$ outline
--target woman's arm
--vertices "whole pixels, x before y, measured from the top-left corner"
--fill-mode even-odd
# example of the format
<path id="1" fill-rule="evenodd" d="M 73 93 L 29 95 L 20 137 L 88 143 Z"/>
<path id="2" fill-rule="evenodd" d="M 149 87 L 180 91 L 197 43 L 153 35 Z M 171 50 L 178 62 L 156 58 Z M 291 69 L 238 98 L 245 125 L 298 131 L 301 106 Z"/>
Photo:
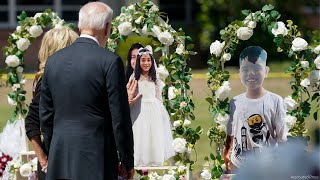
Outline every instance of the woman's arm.
<path id="1" fill-rule="evenodd" d="M 41 134 L 40 130 L 39 109 L 40 94 L 41 88 L 41 79 L 37 82 L 36 86 L 32 101 L 29 107 L 29 111 L 27 116 L 25 120 L 25 125 L 26 133 L 28 137 L 31 142 L 33 148 L 40 163 L 41 167 L 45 167 L 47 164 L 47 157 L 45 153 L 42 148 L 42 144 L 40 136 Z"/>

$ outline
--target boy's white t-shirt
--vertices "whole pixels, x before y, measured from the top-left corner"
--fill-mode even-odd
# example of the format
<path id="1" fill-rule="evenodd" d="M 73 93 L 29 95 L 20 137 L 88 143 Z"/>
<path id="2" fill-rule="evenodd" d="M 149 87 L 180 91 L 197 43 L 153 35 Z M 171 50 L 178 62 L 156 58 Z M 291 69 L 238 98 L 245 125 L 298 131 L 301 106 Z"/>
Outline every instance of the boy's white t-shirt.
<path id="1" fill-rule="evenodd" d="M 239 167 L 241 163 L 244 159 L 244 156 L 249 153 L 255 153 L 259 152 L 263 146 L 274 146 L 279 142 L 283 142 L 287 140 L 287 129 L 284 120 L 286 113 L 282 97 L 278 95 L 268 91 L 265 95 L 257 99 L 251 99 L 246 97 L 245 93 L 237 96 L 233 98 L 230 102 L 230 120 L 228 124 L 227 133 L 229 136 L 233 136 L 233 144 L 231 154 L 231 161 L 235 166 Z"/>

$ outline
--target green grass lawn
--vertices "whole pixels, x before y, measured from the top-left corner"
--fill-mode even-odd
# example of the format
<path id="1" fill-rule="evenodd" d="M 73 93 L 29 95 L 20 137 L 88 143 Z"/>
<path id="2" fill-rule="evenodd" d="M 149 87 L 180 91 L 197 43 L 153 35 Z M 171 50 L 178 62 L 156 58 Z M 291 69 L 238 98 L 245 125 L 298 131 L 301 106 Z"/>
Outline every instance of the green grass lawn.
<path id="1" fill-rule="evenodd" d="M 194 113 L 196 117 L 196 121 L 192 122 L 192 127 L 202 126 L 203 130 L 203 134 L 201 135 L 201 139 L 197 142 L 196 147 L 196 153 L 193 153 L 192 158 L 193 160 L 197 160 L 195 167 L 194 174 L 198 175 L 202 168 L 202 164 L 204 163 L 204 157 L 210 154 L 210 152 L 213 152 L 213 148 L 209 146 L 209 142 L 207 137 L 206 132 L 211 125 L 212 119 L 208 110 L 208 104 L 204 99 L 209 95 L 210 91 L 207 87 L 205 79 L 193 79 L 190 84 L 193 92 L 193 100 L 195 104 L 195 108 Z M 270 91 L 278 94 L 283 97 L 287 96 L 291 91 L 288 85 L 289 79 L 281 78 L 267 78 L 264 83 L 264 87 Z M 12 113 L 13 109 L 7 103 L 7 94 L 11 88 L 0 87 L 0 128 L 1 131 L 6 122 L 10 117 Z M 232 90 L 232 96 L 239 94 L 245 90 L 241 84 L 238 78 L 231 78 L 230 82 Z M 307 127 L 311 129 L 310 132 L 317 127 L 319 128 L 319 122 L 314 121 L 310 116 L 307 120 Z M 26 85 L 25 89 L 28 91 L 27 98 L 28 103 L 30 102 L 31 94 L 31 90 L 32 80 L 29 80 Z M 313 108 L 316 106 L 313 104 Z"/>

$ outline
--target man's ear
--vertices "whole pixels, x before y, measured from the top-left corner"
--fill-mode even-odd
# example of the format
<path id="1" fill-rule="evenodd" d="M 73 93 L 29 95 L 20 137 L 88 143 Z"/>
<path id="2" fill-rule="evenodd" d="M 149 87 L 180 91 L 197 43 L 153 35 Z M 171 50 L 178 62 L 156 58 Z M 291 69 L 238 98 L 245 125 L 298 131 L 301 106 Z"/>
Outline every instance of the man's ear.
<path id="1" fill-rule="evenodd" d="M 111 23 L 107 22 L 105 27 L 104 34 L 106 37 L 108 35 L 108 31 L 110 24 Z"/>
<path id="2" fill-rule="evenodd" d="M 267 77 L 270 70 L 271 69 L 267 66 L 266 65 L 265 72 L 265 77 Z"/>

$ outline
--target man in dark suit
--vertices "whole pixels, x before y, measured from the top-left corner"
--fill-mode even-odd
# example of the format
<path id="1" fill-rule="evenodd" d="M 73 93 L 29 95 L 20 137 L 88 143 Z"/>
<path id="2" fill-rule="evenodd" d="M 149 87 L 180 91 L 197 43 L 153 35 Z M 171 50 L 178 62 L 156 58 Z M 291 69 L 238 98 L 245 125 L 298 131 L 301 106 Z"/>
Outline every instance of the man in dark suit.
<path id="1" fill-rule="evenodd" d="M 79 23 L 78 25 L 81 35 L 72 45 L 55 53 L 48 59 L 42 81 L 40 107 L 40 119 L 43 132 L 45 147 L 49 149 L 47 179 L 91 180 L 117 179 L 118 172 L 118 154 L 124 169 L 128 175 L 127 179 L 132 179 L 134 173 L 133 164 L 133 140 L 132 127 L 128 102 L 128 97 L 125 82 L 124 69 L 122 60 L 115 54 L 105 49 L 104 48 L 111 30 L 111 22 L 113 11 L 106 4 L 99 2 L 92 2 L 83 6 L 79 13 Z"/>

